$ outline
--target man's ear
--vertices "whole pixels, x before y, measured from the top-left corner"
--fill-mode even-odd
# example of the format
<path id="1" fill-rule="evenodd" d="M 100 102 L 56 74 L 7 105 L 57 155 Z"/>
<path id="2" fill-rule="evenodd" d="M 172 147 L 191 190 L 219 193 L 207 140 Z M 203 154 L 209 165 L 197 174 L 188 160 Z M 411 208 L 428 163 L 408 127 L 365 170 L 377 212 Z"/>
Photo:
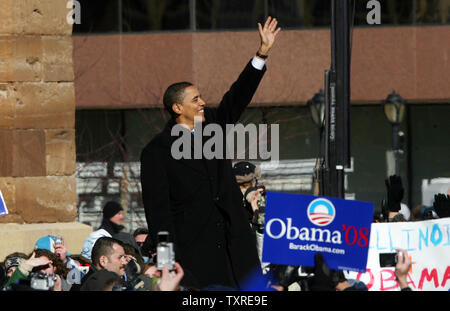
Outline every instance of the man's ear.
<path id="1" fill-rule="evenodd" d="M 107 257 L 108 256 L 102 255 L 99 259 L 99 264 L 101 268 L 105 268 L 107 264 L 109 261 Z"/>
<path id="2" fill-rule="evenodd" d="M 178 115 L 180 115 L 182 113 L 183 109 L 182 105 L 177 103 L 174 103 L 172 106 L 172 110 Z"/>

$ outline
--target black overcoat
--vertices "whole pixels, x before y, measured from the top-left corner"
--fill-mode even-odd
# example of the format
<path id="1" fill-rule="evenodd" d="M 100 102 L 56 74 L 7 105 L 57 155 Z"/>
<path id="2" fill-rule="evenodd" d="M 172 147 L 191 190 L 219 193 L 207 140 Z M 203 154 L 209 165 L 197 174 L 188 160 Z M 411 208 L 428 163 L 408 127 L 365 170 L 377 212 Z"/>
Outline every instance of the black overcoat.
<path id="1" fill-rule="evenodd" d="M 255 240 L 242 205 L 242 195 L 233 173 L 231 159 L 174 159 L 171 154 L 171 145 L 178 137 L 171 136 L 171 129 L 176 123 L 172 119 L 166 126 L 143 150 L 141 156 L 141 178 L 143 202 L 151 240 L 156 241 L 158 231 L 169 231 L 176 248 L 176 257 L 187 274 L 193 276 L 197 283 L 191 283 L 200 288 L 213 285 L 240 287 L 245 279 L 260 268 Z M 250 61 L 225 95 L 217 108 L 204 108 L 205 119 L 204 126 L 211 123 L 218 124 L 225 128 L 225 124 L 235 124 L 252 98 L 261 80 L 266 69 L 256 70 Z"/>

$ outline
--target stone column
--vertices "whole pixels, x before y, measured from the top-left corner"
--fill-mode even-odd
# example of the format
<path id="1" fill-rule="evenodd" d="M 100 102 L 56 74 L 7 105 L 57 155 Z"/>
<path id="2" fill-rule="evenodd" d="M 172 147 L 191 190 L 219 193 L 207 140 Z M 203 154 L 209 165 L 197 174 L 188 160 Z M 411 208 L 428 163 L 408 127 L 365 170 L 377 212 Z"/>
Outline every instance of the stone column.
<path id="1" fill-rule="evenodd" d="M 76 164 L 75 135 L 75 108 L 74 75 L 72 55 L 72 25 L 67 22 L 68 9 L 66 0 L 2 0 L 0 4 L 0 83 L 0 186 L 10 215 L 0 217 L 0 262 L 7 254 L 17 251 L 30 253 L 38 238 L 50 234 L 59 234 L 64 236 L 70 253 L 77 254 L 81 253 L 81 244 L 93 228 L 75 222 L 77 197 L 75 172 Z"/>

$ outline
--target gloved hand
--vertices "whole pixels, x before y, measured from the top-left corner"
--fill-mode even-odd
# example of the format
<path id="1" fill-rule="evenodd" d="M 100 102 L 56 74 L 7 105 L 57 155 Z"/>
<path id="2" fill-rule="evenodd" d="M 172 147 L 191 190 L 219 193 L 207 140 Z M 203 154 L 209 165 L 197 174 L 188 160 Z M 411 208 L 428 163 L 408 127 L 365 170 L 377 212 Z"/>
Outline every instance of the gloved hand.
<path id="1" fill-rule="evenodd" d="M 310 285 L 311 291 L 336 291 L 336 285 L 341 282 L 346 281 L 346 279 L 342 271 L 332 270 L 328 267 L 321 253 L 316 253 L 314 259 L 315 263 L 314 272 L 314 276 L 310 281 Z"/>
<path id="2" fill-rule="evenodd" d="M 436 213 L 439 217 L 440 218 L 450 217 L 450 196 L 448 195 L 442 194 L 438 194 L 434 196 L 434 201 L 433 206 Z"/>
<path id="3" fill-rule="evenodd" d="M 394 175 L 389 177 L 389 179 L 386 179 L 385 182 L 387 189 L 387 196 L 388 198 L 387 203 L 389 211 L 394 212 L 398 212 L 401 208 L 401 202 L 403 198 L 404 194 L 404 189 L 402 185 L 402 181 L 400 176 Z"/>

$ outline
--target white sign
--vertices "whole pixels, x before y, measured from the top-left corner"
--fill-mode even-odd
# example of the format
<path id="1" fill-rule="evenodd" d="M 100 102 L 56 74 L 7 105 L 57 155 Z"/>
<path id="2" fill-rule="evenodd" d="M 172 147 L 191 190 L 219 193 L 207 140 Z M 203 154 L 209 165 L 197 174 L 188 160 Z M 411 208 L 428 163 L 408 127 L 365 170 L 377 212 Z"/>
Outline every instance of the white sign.
<path id="1" fill-rule="evenodd" d="M 414 291 L 448 291 L 450 288 L 450 218 L 440 219 L 416 222 L 376 223 L 372 224 L 366 273 L 345 272 L 347 279 L 356 279 L 365 283 L 369 290 L 374 291 L 396 291 L 400 290 L 394 274 L 395 267 L 380 267 L 379 260 L 379 254 L 395 252 L 395 249 L 400 248 L 406 250 L 412 261 L 412 266 L 408 274 L 407 280 L 410 288 Z"/>

